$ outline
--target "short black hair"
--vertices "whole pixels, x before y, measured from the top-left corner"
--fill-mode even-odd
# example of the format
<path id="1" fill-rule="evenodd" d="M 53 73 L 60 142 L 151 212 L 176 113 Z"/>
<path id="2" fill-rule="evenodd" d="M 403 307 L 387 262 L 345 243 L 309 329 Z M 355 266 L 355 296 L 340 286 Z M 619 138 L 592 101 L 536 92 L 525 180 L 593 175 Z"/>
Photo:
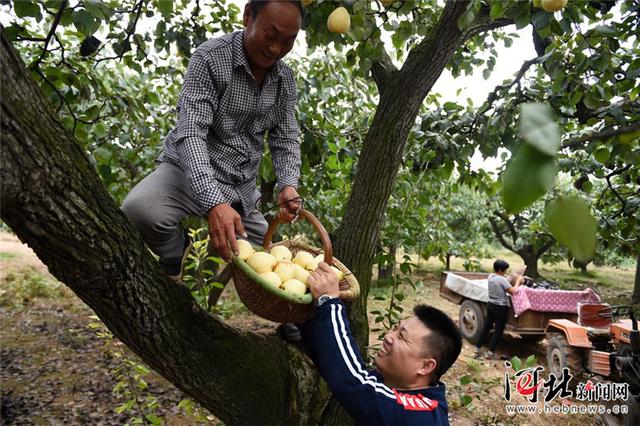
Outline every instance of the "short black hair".
<path id="1" fill-rule="evenodd" d="M 249 3 L 252 17 L 257 17 L 259 13 L 266 5 L 270 1 L 282 1 L 294 4 L 299 7 L 298 8 L 302 17 L 304 17 L 304 11 L 303 6 L 301 0 L 249 0 Z"/>
<path id="2" fill-rule="evenodd" d="M 501 272 L 505 271 L 509 268 L 509 264 L 505 261 L 501 259 L 498 259 L 494 262 L 493 267 L 494 271 L 497 272 Z"/>
<path id="3" fill-rule="evenodd" d="M 458 357 L 462 348 L 462 338 L 459 329 L 450 317 L 442 311 L 432 306 L 423 304 L 419 304 L 414 307 L 413 311 L 416 316 L 430 331 L 429 335 L 424 339 L 425 352 L 436 359 L 436 368 L 434 371 L 435 379 L 436 383 L 444 373 L 451 367 Z"/>

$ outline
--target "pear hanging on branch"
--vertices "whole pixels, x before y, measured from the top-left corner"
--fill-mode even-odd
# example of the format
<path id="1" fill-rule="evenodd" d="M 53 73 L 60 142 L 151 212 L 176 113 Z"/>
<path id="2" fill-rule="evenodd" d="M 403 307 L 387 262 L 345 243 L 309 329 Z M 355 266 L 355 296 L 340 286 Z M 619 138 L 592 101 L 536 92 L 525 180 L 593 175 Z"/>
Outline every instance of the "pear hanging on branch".
<path id="1" fill-rule="evenodd" d="M 349 30 L 350 26 L 351 20 L 350 16 L 347 10 L 343 7 L 337 7 L 329 16 L 327 22 L 327 26 L 330 31 L 336 33 L 345 33 Z"/>

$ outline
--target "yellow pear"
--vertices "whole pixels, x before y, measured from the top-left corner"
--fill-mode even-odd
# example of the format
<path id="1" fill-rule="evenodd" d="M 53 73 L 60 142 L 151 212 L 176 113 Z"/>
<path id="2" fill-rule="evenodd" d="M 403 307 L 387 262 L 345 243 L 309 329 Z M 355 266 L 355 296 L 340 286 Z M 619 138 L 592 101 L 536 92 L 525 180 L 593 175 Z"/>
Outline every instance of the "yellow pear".
<path id="1" fill-rule="evenodd" d="M 289 260 L 289 262 L 292 258 L 292 254 L 290 250 L 286 247 L 281 245 L 282 246 L 276 246 L 271 249 L 270 254 L 276 258 L 276 260 Z"/>
<path id="2" fill-rule="evenodd" d="M 282 288 L 287 292 L 298 295 L 304 295 L 307 289 L 306 285 L 302 282 L 296 279 L 291 279 L 284 282 Z"/>
<path id="3" fill-rule="evenodd" d="M 276 264 L 273 270 L 281 279 L 284 282 L 294 277 L 295 273 L 294 265 L 291 261 L 287 260 L 279 260 Z"/>
<path id="4" fill-rule="evenodd" d="M 273 267 L 276 263 L 276 259 L 270 254 L 265 252 L 255 252 L 247 258 L 246 262 L 253 270 L 260 274 L 271 271 Z"/>
<path id="5" fill-rule="evenodd" d="M 303 267 L 308 263 L 313 260 L 313 256 L 311 253 L 303 251 L 298 251 L 293 259 L 293 262 Z"/>
<path id="6" fill-rule="evenodd" d="M 312 260 L 312 261 L 307 264 L 306 264 L 304 268 L 308 271 L 312 272 L 316 270 L 318 267 L 318 263 L 320 263 L 315 261 L 315 260 Z"/>
<path id="7" fill-rule="evenodd" d="M 248 241 L 239 239 L 238 241 L 237 239 L 238 253 L 238 257 L 243 260 L 247 260 L 248 257 L 252 255 L 255 251 L 252 246 Z"/>
<path id="8" fill-rule="evenodd" d="M 329 16 L 327 22 L 327 26 L 330 31 L 336 33 L 346 33 L 349 29 L 351 21 L 348 11 L 342 6 L 335 9 Z"/>
<path id="9" fill-rule="evenodd" d="M 344 275 L 341 270 L 340 270 L 336 267 L 335 266 L 331 266 L 331 268 L 335 273 L 338 278 L 338 280 L 343 280 L 341 279 L 345 276 Z"/>
<path id="10" fill-rule="evenodd" d="M 307 279 L 310 275 L 309 271 L 308 271 L 298 264 L 294 264 L 294 278 L 306 284 L 307 284 Z"/>
<path id="11" fill-rule="evenodd" d="M 282 282 L 281 278 L 274 272 L 271 271 L 260 274 L 260 276 L 275 287 L 280 287 L 282 283 Z"/>
<path id="12" fill-rule="evenodd" d="M 555 12 L 563 9 L 566 5 L 568 1 L 569 0 L 542 0 L 541 3 L 543 9 L 547 12 Z"/>

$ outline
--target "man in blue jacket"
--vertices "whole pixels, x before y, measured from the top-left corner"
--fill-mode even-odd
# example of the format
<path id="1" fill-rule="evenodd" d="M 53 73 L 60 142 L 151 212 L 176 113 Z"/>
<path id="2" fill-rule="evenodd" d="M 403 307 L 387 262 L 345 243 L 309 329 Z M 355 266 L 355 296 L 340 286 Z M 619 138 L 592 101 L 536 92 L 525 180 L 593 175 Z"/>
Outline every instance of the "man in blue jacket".
<path id="1" fill-rule="evenodd" d="M 338 297 L 338 279 L 330 267 L 323 262 L 309 278 L 308 282 L 317 307 L 314 318 L 300 326 L 304 345 L 335 397 L 359 425 L 448 425 L 448 410 L 445 394 L 445 386 L 439 379 L 454 363 L 461 351 L 462 341 L 457 327 L 445 313 L 431 306 L 417 305 L 414 309 L 414 315 L 402 321 L 386 334 L 374 361 L 378 371 L 367 370 L 350 331 L 345 307 Z"/>

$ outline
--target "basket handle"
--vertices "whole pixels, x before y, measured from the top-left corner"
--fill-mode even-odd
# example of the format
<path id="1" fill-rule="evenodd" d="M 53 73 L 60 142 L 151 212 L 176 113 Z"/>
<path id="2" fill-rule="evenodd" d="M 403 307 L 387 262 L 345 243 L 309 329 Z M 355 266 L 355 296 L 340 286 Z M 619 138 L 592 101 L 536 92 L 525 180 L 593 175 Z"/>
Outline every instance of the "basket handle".
<path id="1" fill-rule="evenodd" d="M 324 262 L 331 266 L 333 260 L 332 245 L 329 235 L 324 227 L 316 217 L 307 210 L 301 209 L 298 213 L 299 216 L 303 218 L 313 226 L 320 237 L 322 243 L 324 254 Z M 273 235 L 274 235 L 278 226 L 283 222 L 276 216 L 271 222 L 263 241 L 263 246 L 265 250 L 269 250 L 271 245 Z"/>

